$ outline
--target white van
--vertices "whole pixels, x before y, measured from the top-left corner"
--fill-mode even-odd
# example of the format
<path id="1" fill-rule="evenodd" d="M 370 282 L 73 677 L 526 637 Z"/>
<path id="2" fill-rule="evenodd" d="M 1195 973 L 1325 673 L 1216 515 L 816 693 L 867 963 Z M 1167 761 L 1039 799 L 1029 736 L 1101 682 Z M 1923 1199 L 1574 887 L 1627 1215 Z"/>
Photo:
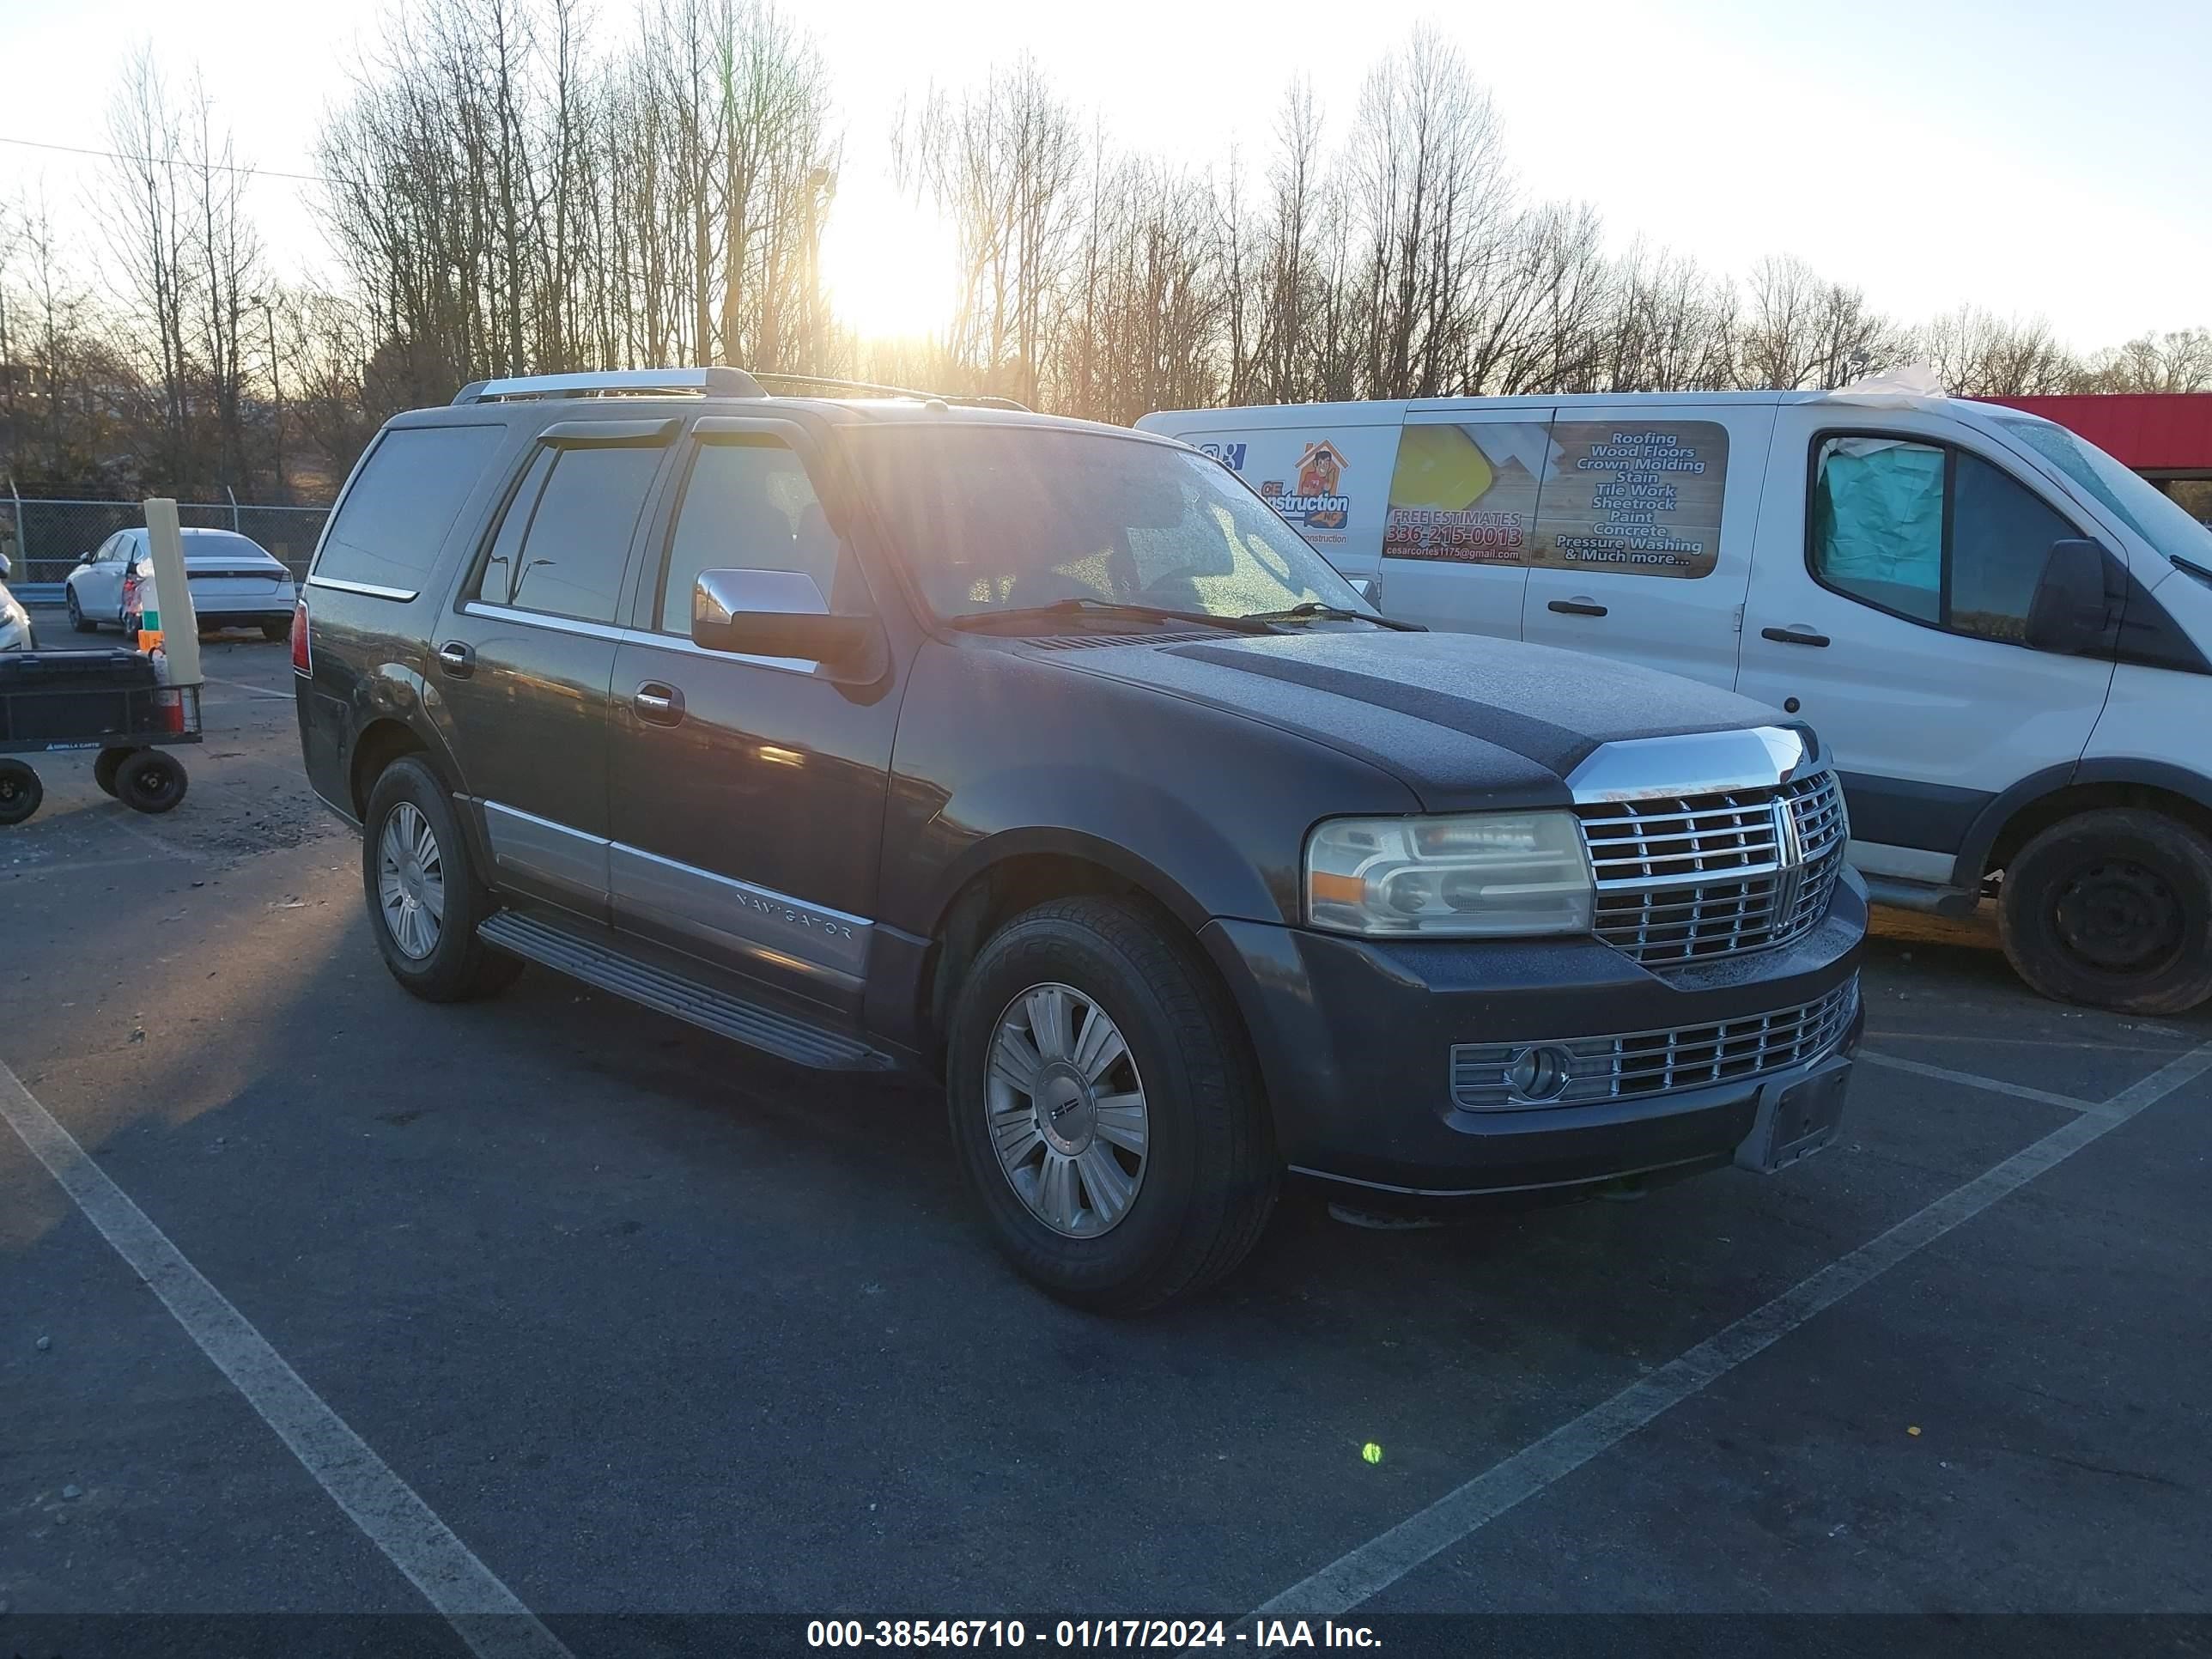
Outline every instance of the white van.
<path id="1" fill-rule="evenodd" d="M 2046 994 L 2131 1012 L 2177 1012 L 2212 996 L 2212 533 L 2104 453 L 2046 420 L 1992 405 L 1872 388 L 1830 393 L 1680 393 L 1346 404 L 1155 413 L 1137 424 L 1190 442 L 1238 472 L 1393 617 L 1629 659 L 1739 690 L 1799 716 L 1815 729 L 1844 773 L 1856 863 L 1881 901 L 1956 914 L 1973 907 L 1995 876 L 2006 952 L 2022 977 Z"/>

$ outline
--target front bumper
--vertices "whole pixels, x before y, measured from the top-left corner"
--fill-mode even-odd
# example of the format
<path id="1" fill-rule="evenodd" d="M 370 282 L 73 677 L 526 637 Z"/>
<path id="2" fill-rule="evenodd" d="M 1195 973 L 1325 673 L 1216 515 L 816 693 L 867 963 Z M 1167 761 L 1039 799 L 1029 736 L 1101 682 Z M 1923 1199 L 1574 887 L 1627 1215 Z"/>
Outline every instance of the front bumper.
<path id="1" fill-rule="evenodd" d="M 1753 1018 L 1814 1002 L 1854 979 L 1867 921 L 1865 886 L 1846 870 L 1826 920 L 1799 939 L 1778 949 L 1654 971 L 1594 939 L 1384 943 L 1262 923 L 1215 920 L 1200 935 L 1243 1010 L 1273 1105 L 1279 1152 L 1297 1173 L 1395 1194 L 1442 1197 L 1565 1188 L 1630 1176 L 1686 1171 L 1728 1163 L 1759 1124 L 1762 1095 L 1803 1079 L 1856 1047 L 1864 1016 L 1855 1011 L 1838 1040 L 1790 1065 L 1717 1084 L 1574 1104 L 1470 1111 L 1454 1102 L 1452 1053 L 1455 1045 L 1545 1042 L 1668 1030 Z"/>

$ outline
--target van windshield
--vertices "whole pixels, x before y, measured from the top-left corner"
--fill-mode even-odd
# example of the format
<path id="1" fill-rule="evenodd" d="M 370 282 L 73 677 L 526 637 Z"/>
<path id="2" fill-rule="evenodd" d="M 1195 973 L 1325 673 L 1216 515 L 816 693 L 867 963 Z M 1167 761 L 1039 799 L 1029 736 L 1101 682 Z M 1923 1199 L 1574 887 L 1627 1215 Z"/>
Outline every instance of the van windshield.
<path id="1" fill-rule="evenodd" d="M 2044 420 L 2001 416 L 1993 418 L 2012 436 L 2055 466 L 2081 489 L 2107 507 L 2165 556 L 2203 570 L 2212 569 L 2212 532 L 2148 481 L 2063 427 Z"/>
<path id="2" fill-rule="evenodd" d="M 1183 449 L 1133 438 L 1030 425 L 878 426 L 852 434 L 851 453 L 927 603 L 941 620 L 1062 604 L 1073 615 L 1086 603 L 1137 605 L 1232 618 L 1279 613 L 1305 604 L 1372 615 L 1371 607 L 1282 520 L 1218 464 Z"/>

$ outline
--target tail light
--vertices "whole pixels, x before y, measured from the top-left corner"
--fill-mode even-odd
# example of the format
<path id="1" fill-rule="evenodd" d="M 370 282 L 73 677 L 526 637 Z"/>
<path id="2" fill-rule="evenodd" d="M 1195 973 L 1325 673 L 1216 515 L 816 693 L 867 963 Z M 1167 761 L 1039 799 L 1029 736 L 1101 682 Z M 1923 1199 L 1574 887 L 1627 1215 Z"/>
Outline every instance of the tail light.
<path id="1" fill-rule="evenodd" d="M 135 571 L 125 574 L 122 596 L 122 609 L 125 614 L 140 611 L 142 608 L 142 579 Z"/>
<path id="2" fill-rule="evenodd" d="M 302 597 L 296 600 L 290 633 L 290 645 L 292 665 L 296 673 L 305 675 L 312 674 L 311 653 L 307 605 Z"/>

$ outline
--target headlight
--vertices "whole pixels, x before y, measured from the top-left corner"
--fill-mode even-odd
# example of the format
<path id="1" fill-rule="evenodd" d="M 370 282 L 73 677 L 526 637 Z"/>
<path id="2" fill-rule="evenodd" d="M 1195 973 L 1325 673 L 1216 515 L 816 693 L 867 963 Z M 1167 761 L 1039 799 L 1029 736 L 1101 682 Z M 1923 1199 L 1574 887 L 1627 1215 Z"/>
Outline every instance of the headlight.
<path id="1" fill-rule="evenodd" d="M 1310 835 L 1305 853 L 1306 918 L 1316 927 L 1363 935 L 1401 936 L 1510 937 L 1588 933 L 1592 924 L 1594 884 L 1580 826 L 1569 811 L 1534 811 L 1413 817 L 1334 819 L 1322 823 Z"/>

